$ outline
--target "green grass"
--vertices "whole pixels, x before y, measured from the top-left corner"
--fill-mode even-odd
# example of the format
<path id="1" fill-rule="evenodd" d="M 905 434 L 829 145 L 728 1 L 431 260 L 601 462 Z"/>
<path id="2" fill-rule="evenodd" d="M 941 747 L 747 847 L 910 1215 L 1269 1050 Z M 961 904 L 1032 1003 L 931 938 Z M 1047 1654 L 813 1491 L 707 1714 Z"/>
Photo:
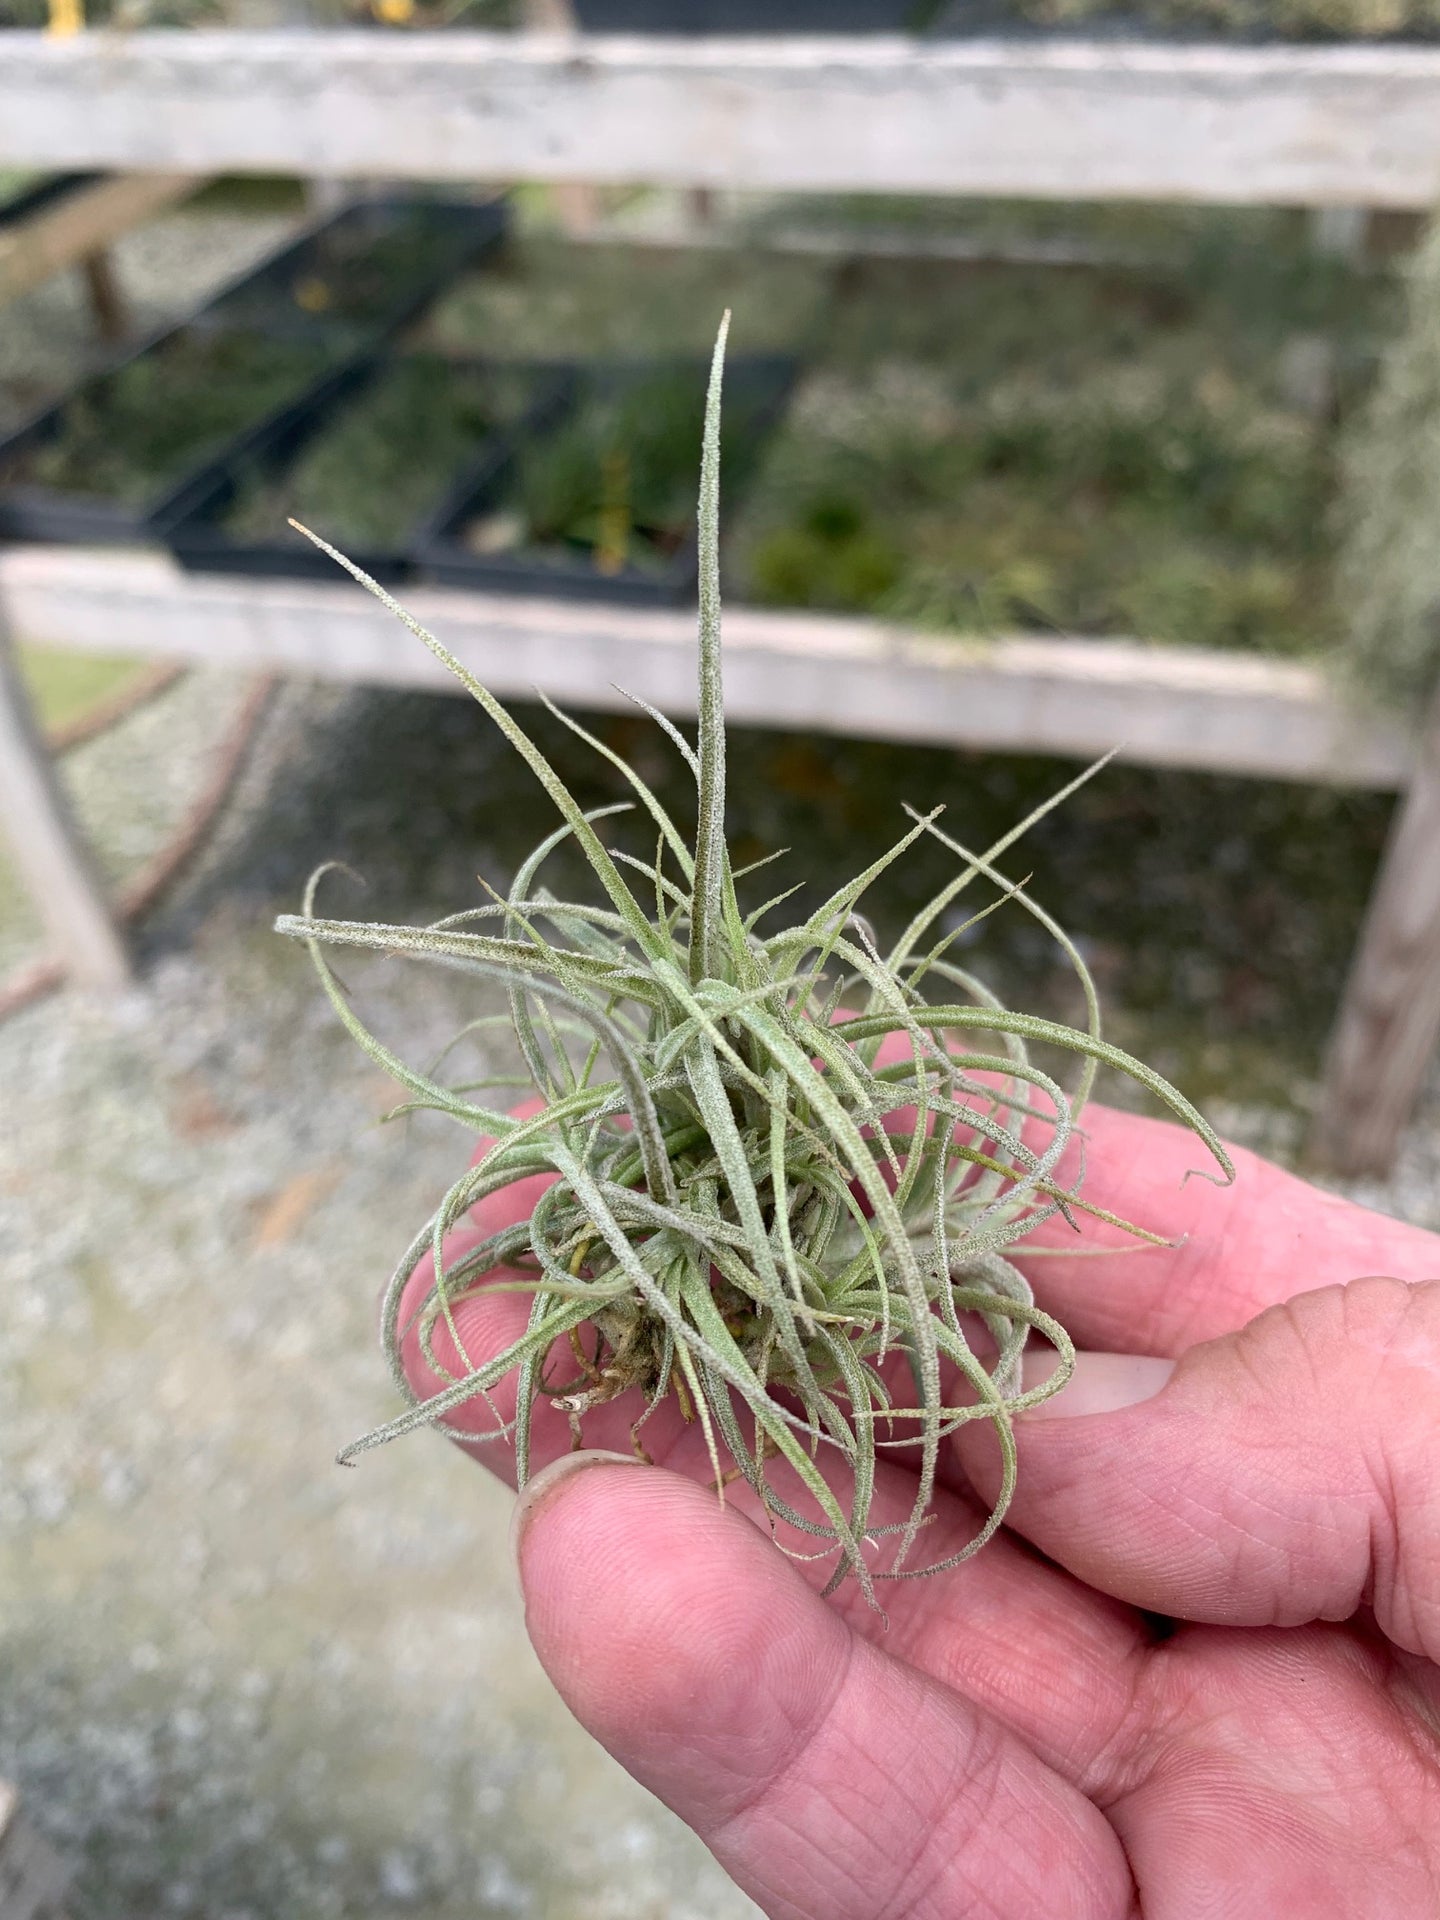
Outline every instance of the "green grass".
<path id="1" fill-rule="evenodd" d="M 21 676 L 40 727 L 48 730 L 79 718 L 132 680 L 146 665 L 140 660 L 115 656 L 93 656 L 21 645 L 16 649 Z M 0 841 L 0 979 L 13 967 L 34 958 L 44 944 L 44 930 L 35 906 L 5 846 Z"/>
<path id="2" fill-rule="evenodd" d="M 1333 642 L 1330 514 L 1336 479 L 1336 426 L 1369 382 L 1389 288 L 1276 245 L 1273 227 L 1264 242 L 1213 229 L 1171 268 L 1147 273 L 869 261 L 853 266 L 837 300 L 824 353 L 731 531 L 730 591 L 761 603 L 866 612 L 955 633 L 1058 629 L 1289 654 L 1325 651 Z"/>
<path id="3" fill-rule="evenodd" d="M 76 719 L 123 687 L 141 671 L 145 662 L 120 656 L 92 656 L 64 651 L 22 646 L 18 649 L 20 669 L 38 720 L 44 728 L 58 727 Z"/>
<path id="4" fill-rule="evenodd" d="M 10 202 L 44 177 L 42 173 L 32 169 L 0 169 L 0 211 Z"/>

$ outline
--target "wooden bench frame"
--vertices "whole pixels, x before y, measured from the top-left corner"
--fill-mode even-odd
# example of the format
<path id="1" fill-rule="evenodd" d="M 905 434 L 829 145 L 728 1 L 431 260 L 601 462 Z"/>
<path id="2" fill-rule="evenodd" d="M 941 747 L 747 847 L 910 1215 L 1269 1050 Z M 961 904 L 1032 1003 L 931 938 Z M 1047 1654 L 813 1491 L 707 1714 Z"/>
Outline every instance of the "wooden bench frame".
<path id="1" fill-rule="evenodd" d="M 1412 1105 L 1440 1019 L 1440 722 L 1417 738 L 1396 722 L 1356 712 L 1307 664 L 1126 642 L 1022 637 L 972 643 L 859 619 L 735 608 L 726 613 L 727 710 L 737 722 L 975 748 L 1091 757 L 1118 746 L 1121 758 L 1145 764 L 1405 792 L 1336 1030 L 1321 1151 L 1334 1163 L 1355 1169 L 1383 1164 Z M 16 547 L 0 551 L 0 608 L 15 638 L 28 643 L 375 684 L 455 690 L 454 680 L 376 603 L 342 578 L 332 584 L 188 575 L 161 554 Z M 624 688 L 679 716 L 695 710 L 693 614 L 417 587 L 405 601 L 498 695 L 528 697 L 536 687 L 575 705 L 619 709 Z M 53 940 L 78 977 L 111 985 L 124 973 L 123 945 L 12 674 L 0 677 L 0 797 Z"/>
<path id="2" fill-rule="evenodd" d="M 184 172 L 122 174 L 87 182 L 21 220 L 0 229 L 0 307 L 69 267 L 86 265 L 104 259 L 106 248 L 123 234 L 195 192 L 203 182 Z M 113 290 L 97 299 L 97 317 L 109 336 L 119 331 L 119 314 L 106 308 L 116 300 Z"/>

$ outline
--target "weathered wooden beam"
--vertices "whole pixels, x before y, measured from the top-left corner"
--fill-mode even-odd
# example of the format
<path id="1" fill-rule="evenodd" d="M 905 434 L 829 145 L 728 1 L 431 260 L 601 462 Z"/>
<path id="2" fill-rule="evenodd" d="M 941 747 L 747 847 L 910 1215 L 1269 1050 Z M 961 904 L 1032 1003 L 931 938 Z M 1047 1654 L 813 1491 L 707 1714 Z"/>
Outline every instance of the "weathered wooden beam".
<path id="1" fill-rule="evenodd" d="M 1409 46 L 1249 47 L 1107 42 L 596 38 L 566 34 L 154 32 L 88 34 L 65 41 L 30 32 L 7 32 L 0 55 L 0 164 L 611 182 L 704 186 L 1423 208 L 1440 198 L 1440 49 Z"/>
<path id="2" fill-rule="evenodd" d="M 122 341 L 130 325 L 127 305 L 114 269 L 113 257 L 107 249 L 100 249 L 85 256 L 80 264 L 97 333 L 102 340 L 113 344 Z"/>
<path id="3" fill-rule="evenodd" d="M 1331 1038 L 1312 1146 L 1316 1158 L 1338 1171 L 1357 1174 L 1386 1170 L 1431 1064 L 1440 1030 L 1440 702 L 1438 698 L 1430 713 L 1407 794 L 1398 807 Z"/>
<path id="4" fill-rule="evenodd" d="M 1415 749 L 1403 727 L 1351 711 L 1313 668 L 1297 663 L 1112 640 L 1019 637 L 977 642 L 916 632 L 877 621 L 736 607 L 725 615 L 727 709 L 736 722 L 991 749 L 1093 756 L 1116 747 L 1129 761 L 1384 789 L 1406 784 Z M 0 598 L 19 636 L 28 642 L 386 684 L 455 688 L 449 674 L 378 604 L 341 576 L 331 583 L 188 575 L 160 554 L 18 547 L 0 551 Z M 405 603 L 499 694 L 528 697 L 536 687 L 573 704 L 612 709 L 625 704 L 617 684 L 678 715 L 695 710 L 695 618 L 689 611 L 641 609 L 414 587 Z"/>
<path id="5" fill-rule="evenodd" d="M 0 303 L 13 299 L 64 269 L 92 259 L 113 240 L 195 191 L 203 182 L 186 173 L 134 173 L 93 182 L 40 209 L 28 219 L 0 232 Z M 5 51 L 0 43 L 0 102 L 5 96 Z"/>
<path id="6" fill-rule="evenodd" d="M 73 979 L 108 990 L 123 988 L 131 978 L 129 959 L 89 851 L 72 818 L 70 808 L 34 719 L 14 658 L 0 606 L 0 816 L 16 862 L 42 916 L 57 957 Z"/>

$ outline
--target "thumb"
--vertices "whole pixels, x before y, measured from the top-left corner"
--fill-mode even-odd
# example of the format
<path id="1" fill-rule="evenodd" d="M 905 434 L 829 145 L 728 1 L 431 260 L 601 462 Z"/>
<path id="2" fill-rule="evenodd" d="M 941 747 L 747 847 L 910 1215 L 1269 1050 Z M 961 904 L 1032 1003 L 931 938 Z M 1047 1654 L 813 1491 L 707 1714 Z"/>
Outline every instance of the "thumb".
<path id="1" fill-rule="evenodd" d="M 1346 1618 L 1368 1602 L 1382 1631 L 1401 1648 L 1440 1660 L 1440 1482 L 1433 1469 L 1440 1438 L 1440 1284 L 1372 1277 L 1304 1293 L 1259 1315 L 1239 1331 L 1191 1349 L 1177 1364 L 1119 1355 L 1082 1354 L 1070 1387 L 1017 1422 L 1020 1476 L 1008 1523 L 1088 1584 L 1151 1610 L 1211 1623 L 1289 1625 Z M 980 1433 L 961 1429 L 965 1467 L 982 1492 L 999 1477 Z"/>
<path id="2" fill-rule="evenodd" d="M 542 1663 L 574 1714 L 631 1773 L 681 1815 L 772 1920 L 873 1920 L 881 1913 L 922 1920 L 1003 1910 L 1008 1920 L 1108 1920 L 1133 1912 L 1132 1872 L 1116 1836 L 1091 1802 L 1007 1728 L 951 1689 L 863 1638 L 825 1603 L 764 1532 L 688 1478 L 606 1454 L 575 1453 L 553 1463 L 527 1485 L 517 1508 L 515 1533 L 528 1630 Z"/>

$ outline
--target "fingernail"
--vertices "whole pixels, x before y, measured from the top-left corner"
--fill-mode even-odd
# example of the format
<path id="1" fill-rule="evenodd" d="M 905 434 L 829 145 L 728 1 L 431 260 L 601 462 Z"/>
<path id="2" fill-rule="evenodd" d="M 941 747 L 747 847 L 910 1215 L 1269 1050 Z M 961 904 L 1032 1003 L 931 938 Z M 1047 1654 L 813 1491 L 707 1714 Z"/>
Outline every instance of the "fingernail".
<path id="1" fill-rule="evenodd" d="M 1173 1359 L 1088 1351 L 1077 1353 L 1074 1372 L 1064 1388 L 1020 1417 L 1028 1421 L 1044 1417 L 1066 1417 L 1115 1411 L 1143 1402 L 1160 1392 L 1175 1370 Z M 1054 1369 L 1051 1355 L 1038 1352 L 1025 1357 L 1024 1376 L 1026 1387 L 1042 1383 Z"/>
<path id="2" fill-rule="evenodd" d="M 520 1576 L 520 1558 L 524 1534 L 540 1505 L 547 1500 L 559 1484 L 585 1468 L 603 1465 L 641 1466 L 645 1464 L 634 1455 L 596 1449 L 576 1451 L 563 1454 L 529 1479 L 519 1493 L 512 1514 L 509 1536 L 511 1558 L 518 1580 Z"/>

